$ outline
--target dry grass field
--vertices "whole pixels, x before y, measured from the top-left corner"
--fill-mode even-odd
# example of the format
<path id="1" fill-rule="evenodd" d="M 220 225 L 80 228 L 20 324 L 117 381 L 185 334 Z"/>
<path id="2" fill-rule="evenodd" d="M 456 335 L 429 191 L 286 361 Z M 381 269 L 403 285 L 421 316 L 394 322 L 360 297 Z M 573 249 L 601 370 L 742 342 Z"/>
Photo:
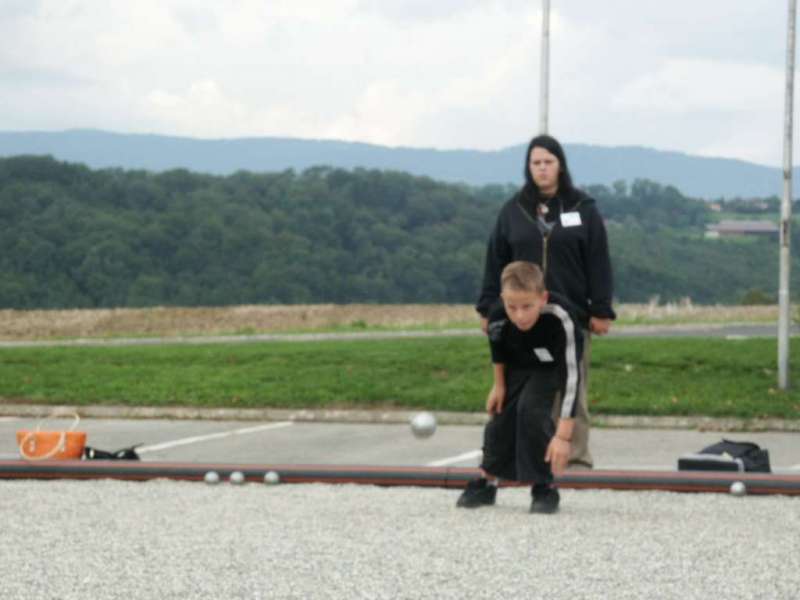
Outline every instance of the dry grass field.
<path id="1" fill-rule="evenodd" d="M 751 306 L 729 305 L 695 305 L 687 301 L 679 303 L 658 304 L 654 303 L 642 304 L 622 304 L 616 307 L 620 324 L 657 324 L 702 323 L 777 323 L 778 317 L 778 305 L 759 305 Z"/>
<path id="2" fill-rule="evenodd" d="M 318 305 L 252 305 L 224 307 L 116 309 L 35 310 L 30 311 L 0 310 L 0 341 L 83 338 L 224 335 L 290 332 L 380 329 L 426 329 L 457 328 L 477 326 L 477 317 L 472 305 L 427 305 L 322 304 Z M 750 323 L 777 322 L 777 306 L 696 306 L 687 301 L 677 304 L 623 304 L 618 306 L 619 325 L 638 324 L 719 323 L 725 322 Z"/>

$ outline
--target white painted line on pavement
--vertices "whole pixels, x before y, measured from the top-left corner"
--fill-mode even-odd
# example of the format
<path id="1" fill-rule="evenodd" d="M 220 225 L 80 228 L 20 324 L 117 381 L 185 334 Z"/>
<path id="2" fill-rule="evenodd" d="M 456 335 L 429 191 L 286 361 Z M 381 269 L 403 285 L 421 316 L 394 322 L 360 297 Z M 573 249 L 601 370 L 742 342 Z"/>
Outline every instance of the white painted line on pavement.
<path id="1" fill-rule="evenodd" d="M 613 465 L 607 465 L 603 464 L 601 465 L 595 465 L 593 470 L 598 471 L 614 470 L 627 471 L 635 470 L 636 471 L 676 471 L 677 467 L 662 465 L 641 465 L 635 464 Z M 576 471 L 587 470 L 578 468 Z"/>
<path id="2" fill-rule="evenodd" d="M 455 456 L 427 463 L 425 466 L 433 467 L 440 466 L 445 466 L 466 461 L 481 456 L 482 452 L 481 450 L 475 450 Z"/>
<path id="3" fill-rule="evenodd" d="M 430 462 L 425 465 L 430 467 L 445 466 L 468 461 L 481 456 L 482 450 L 475 450 L 469 452 L 435 461 Z M 662 465 L 599 465 L 595 466 L 595 470 L 636 470 L 669 471 L 674 470 L 673 467 Z"/>
<path id="4" fill-rule="evenodd" d="M 0 422 L 12 422 L 20 419 L 18 417 L 8 416 L 6 417 L 0 417 Z"/>
<path id="5" fill-rule="evenodd" d="M 292 421 L 287 421 L 227 431 L 211 434 L 196 436 L 150 445 L 137 447 L 136 452 L 140 454 L 143 453 L 154 452 L 180 446 L 204 442 L 212 440 L 241 435 L 282 428 L 293 425 Z"/>

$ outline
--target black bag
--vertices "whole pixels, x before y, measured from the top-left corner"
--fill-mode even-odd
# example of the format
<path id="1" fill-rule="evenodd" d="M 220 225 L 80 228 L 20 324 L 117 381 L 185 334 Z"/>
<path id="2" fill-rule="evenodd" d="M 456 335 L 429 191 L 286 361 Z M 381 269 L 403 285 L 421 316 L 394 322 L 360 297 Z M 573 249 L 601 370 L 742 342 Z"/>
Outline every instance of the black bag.
<path id="1" fill-rule="evenodd" d="M 104 460 L 141 460 L 135 449 L 139 444 L 111 452 L 87 446 L 84 449 L 83 458 L 91 460 L 95 459 Z"/>
<path id="2" fill-rule="evenodd" d="M 707 470 L 761 472 L 771 473 L 768 450 L 760 448 L 757 444 L 749 442 L 741 442 L 723 439 L 722 441 L 707 447 L 695 454 L 689 454 L 681 456 L 678 461 L 678 470 Z"/>

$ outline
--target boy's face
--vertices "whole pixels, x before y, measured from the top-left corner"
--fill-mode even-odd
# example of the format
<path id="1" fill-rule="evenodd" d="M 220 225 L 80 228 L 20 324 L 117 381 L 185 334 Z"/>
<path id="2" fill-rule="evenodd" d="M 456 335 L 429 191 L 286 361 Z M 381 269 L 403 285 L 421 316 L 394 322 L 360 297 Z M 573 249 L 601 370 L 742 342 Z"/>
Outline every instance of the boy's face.
<path id="1" fill-rule="evenodd" d="M 547 302 L 548 296 L 547 292 L 540 293 L 531 291 L 524 291 L 512 289 L 504 289 L 501 295 L 507 315 L 517 328 L 522 331 L 528 331 L 534 326 L 538 319 L 542 309 Z"/>

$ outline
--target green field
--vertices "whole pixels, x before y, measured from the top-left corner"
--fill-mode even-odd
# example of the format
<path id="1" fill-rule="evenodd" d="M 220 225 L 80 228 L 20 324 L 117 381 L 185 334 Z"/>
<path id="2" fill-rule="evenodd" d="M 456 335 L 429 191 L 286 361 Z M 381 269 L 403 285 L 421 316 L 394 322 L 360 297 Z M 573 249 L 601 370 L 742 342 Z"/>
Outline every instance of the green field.
<path id="1" fill-rule="evenodd" d="M 434 410 L 481 411 L 491 375 L 485 339 L 477 337 L 413 339 L 112 347 L 7 348 L 0 350 L 0 401 L 7 403 L 164 406 L 314 408 L 426 408 Z M 682 338 L 594 338 L 589 406 L 594 414 L 679 415 L 800 418 L 800 390 L 786 392 L 776 391 L 776 343 L 774 339 L 733 340 Z M 792 380 L 800 383 L 800 367 L 792 368 Z M 793 352 L 800 350 L 800 344 L 793 343 Z"/>

